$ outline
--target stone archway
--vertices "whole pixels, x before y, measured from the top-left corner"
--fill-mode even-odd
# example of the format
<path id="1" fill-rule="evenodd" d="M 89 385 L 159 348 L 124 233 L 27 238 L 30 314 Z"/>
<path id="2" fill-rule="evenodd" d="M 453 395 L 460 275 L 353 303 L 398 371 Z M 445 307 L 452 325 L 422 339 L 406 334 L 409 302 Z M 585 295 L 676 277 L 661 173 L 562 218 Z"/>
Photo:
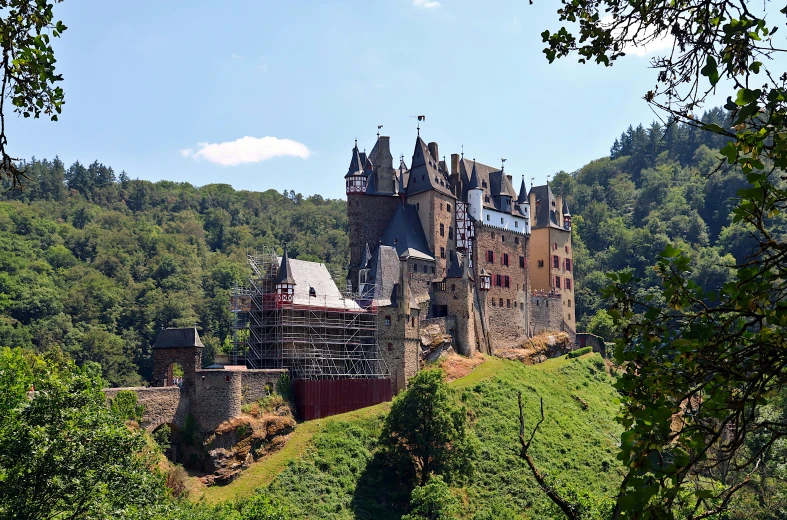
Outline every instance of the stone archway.
<path id="1" fill-rule="evenodd" d="M 182 452 L 183 452 L 181 431 L 179 426 L 171 422 L 162 422 L 151 429 L 151 434 L 154 439 L 161 448 L 167 458 L 174 463 L 183 463 L 183 459 Z"/>

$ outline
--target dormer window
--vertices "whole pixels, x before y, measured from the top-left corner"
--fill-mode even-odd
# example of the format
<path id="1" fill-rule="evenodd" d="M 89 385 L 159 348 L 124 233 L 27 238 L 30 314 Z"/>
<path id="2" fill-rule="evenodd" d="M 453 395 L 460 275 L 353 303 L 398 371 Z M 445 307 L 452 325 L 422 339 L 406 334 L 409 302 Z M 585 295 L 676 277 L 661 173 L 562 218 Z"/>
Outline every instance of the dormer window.
<path id="1" fill-rule="evenodd" d="M 486 181 L 482 181 L 482 188 L 487 188 L 488 186 L 487 187 L 487 183 Z"/>

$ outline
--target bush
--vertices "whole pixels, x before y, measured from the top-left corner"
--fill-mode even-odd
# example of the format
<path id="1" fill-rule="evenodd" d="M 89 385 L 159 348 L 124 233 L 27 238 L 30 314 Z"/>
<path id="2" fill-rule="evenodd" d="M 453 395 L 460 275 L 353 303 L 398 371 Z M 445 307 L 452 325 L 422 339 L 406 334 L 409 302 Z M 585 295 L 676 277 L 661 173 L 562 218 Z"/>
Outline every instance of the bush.
<path id="1" fill-rule="evenodd" d="M 576 358 L 581 356 L 592 352 L 592 347 L 587 346 L 589 347 L 585 347 L 569 352 L 567 355 L 568 358 Z"/>
<path id="2" fill-rule="evenodd" d="M 294 396 L 292 383 L 290 375 L 288 372 L 282 374 L 277 382 L 276 389 L 277 393 L 290 403 L 294 403 Z"/>
<path id="3" fill-rule="evenodd" d="M 411 494 L 411 498 L 410 505 L 411 513 L 402 517 L 402 520 L 450 520 L 458 518 L 461 512 L 458 499 L 452 494 L 448 486 L 440 475 L 436 475 L 430 479 L 426 485 L 414 488 Z"/>
<path id="4" fill-rule="evenodd" d="M 123 390 L 118 392 L 114 399 L 111 400 L 110 409 L 114 415 L 121 418 L 126 421 L 134 421 L 141 422 L 145 410 L 145 406 L 138 403 L 137 394 L 133 391 L 127 390 Z"/>
<path id="5" fill-rule="evenodd" d="M 178 497 L 182 495 L 186 490 L 186 484 L 188 476 L 183 467 L 179 465 L 174 465 L 168 470 L 166 478 L 166 485 L 172 492 L 173 496 Z"/>

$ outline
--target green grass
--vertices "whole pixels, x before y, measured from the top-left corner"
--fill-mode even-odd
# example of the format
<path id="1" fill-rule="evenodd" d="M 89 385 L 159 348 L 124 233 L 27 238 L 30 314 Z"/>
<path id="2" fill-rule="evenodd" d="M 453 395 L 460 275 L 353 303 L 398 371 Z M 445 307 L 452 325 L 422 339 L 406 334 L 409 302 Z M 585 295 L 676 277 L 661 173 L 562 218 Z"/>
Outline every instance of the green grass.
<path id="1" fill-rule="evenodd" d="M 452 383 L 459 397 L 469 408 L 474 430 L 482 445 L 474 476 L 461 492 L 468 518 L 494 504 L 503 504 L 525 518 L 542 518 L 549 505 L 523 461 L 519 457 L 517 392 L 522 391 L 525 403 L 526 427 L 534 425 L 539 415 L 539 397 L 543 397 L 546 417 L 530 451 L 537 465 L 558 485 L 566 484 L 598 496 L 611 493 L 622 476 L 615 455 L 621 428 L 613 421 L 618 409 L 615 392 L 599 355 L 592 354 L 573 359 L 557 358 L 538 365 L 526 366 L 521 363 L 493 358 L 478 367 L 469 375 Z M 238 479 L 227 486 L 210 488 L 205 491 L 205 500 L 213 503 L 244 496 L 260 488 L 291 506 L 298 518 L 368 518 L 376 520 L 398 519 L 406 510 L 409 492 L 396 485 L 394 478 L 375 456 L 377 438 L 390 404 L 383 404 L 334 417 L 300 424 L 285 448 L 252 466 Z M 579 399 L 587 403 L 586 411 Z"/>

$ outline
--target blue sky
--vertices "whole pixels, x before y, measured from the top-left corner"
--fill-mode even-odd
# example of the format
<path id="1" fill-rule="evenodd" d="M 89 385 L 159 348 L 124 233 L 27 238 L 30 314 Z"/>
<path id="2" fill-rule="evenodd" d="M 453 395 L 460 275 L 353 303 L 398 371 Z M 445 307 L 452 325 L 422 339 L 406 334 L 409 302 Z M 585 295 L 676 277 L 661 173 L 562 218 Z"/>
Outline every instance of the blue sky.
<path id="1" fill-rule="evenodd" d="M 344 198 L 343 180 L 354 139 L 370 151 L 379 123 L 391 138 L 392 154 L 412 155 L 416 134 L 415 114 L 427 115 L 420 134 L 428 141 L 438 141 L 441 156 L 459 152 L 463 144 L 466 156 L 494 165 L 507 158 L 506 171 L 542 182 L 558 170 L 573 171 L 595 158 L 606 155 L 615 137 L 631 123 L 649 123 L 655 117 L 641 97 L 655 82 L 646 56 L 629 55 L 610 68 L 577 64 L 574 58 L 549 65 L 542 53 L 541 31 L 557 29 L 556 2 L 449 0 L 324 1 L 308 2 L 166 0 L 129 2 L 70 0 L 56 7 L 56 14 L 69 28 L 54 46 L 67 98 L 59 123 L 12 118 L 9 127 L 9 149 L 16 157 L 61 157 L 67 164 L 97 160 L 140 179 L 186 181 L 196 184 L 228 183 L 241 190 L 292 189 L 302 193 Z"/>

